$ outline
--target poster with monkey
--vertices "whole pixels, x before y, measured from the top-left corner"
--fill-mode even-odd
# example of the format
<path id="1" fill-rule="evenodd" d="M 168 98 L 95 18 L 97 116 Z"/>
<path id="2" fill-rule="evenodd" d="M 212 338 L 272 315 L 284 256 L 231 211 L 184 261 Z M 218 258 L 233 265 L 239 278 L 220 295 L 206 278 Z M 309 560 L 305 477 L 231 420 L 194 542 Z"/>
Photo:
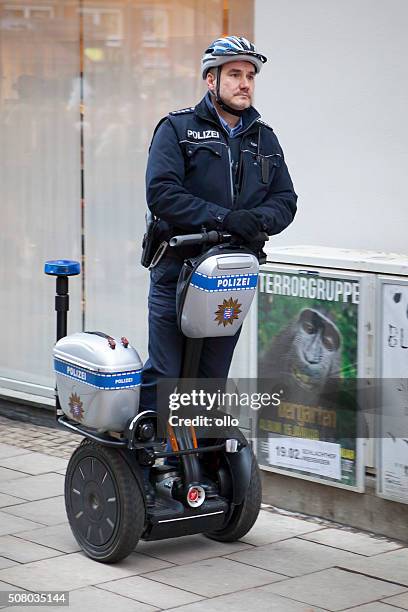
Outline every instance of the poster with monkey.
<path id="1" fill-rule="evenodd" d="M 360 282 L 356 275 L 347 276 L 328 272 L 299 272 L 269 265 L 261 271 L 258 289 L 258 385 L 265 391 L 279 393 L 280 401 L 279 406 L 267 406 L 258 411 L 256 431 L 257 445 L 257 457 L 261 467 L 300 476 L 338 486 L 354 488 L 358 487 L 357 466 L 357 429 L 358 425 L 356 387 L 358 351 L 358 321 L 360 298 Z"/>

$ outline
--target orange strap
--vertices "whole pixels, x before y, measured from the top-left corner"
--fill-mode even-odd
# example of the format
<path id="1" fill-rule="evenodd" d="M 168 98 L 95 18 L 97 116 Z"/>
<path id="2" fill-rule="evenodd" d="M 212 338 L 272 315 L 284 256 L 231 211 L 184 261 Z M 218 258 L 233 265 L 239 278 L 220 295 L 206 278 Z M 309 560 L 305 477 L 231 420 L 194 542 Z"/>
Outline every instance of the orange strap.
<path id="1" fill-rule="evenodd" d="M 190 428 L 192 436 L 193 442 L 193 447 L 196 448 L 198 447 L 196 435 L 195 430 L 195 429 L 191 424 Z"/>
<path id="2" fill-rule="evenodd" d="M 172 426 L 168 423 L 167 429 L 168 427 L 168 433 L 171 447 L 173 451 L 177 451 L 180 449 L 179 448 L 175 434 Z"/>

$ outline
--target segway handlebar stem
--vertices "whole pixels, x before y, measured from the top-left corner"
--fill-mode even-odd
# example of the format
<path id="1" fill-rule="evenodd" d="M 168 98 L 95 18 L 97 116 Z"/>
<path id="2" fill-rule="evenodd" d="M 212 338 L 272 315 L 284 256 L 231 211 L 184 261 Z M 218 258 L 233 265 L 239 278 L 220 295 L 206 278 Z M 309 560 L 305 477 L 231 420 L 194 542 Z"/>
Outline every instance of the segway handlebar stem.
<path id="1" fill-rule="evenodd" d="M 176 247 L 198 245 L 227 243 L 231 242 L 233 235 L 225 232 L 220 232 L 216 230 L 210 230 L 212 231 L 193 234 L 180 235 L 172 237 L 169 242 L 169 247 Z M 260 232 L 254 236 L 253 240 L 258 242 L 267 241 L 269 236 L 264 232 Z"/>

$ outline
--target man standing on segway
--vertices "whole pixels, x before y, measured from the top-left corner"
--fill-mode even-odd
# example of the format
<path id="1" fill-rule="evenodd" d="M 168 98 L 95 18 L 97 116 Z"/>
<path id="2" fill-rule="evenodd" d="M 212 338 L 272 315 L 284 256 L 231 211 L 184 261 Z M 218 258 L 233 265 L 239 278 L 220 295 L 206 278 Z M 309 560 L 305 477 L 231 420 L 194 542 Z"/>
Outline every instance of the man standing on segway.
<path id="1" fill-rule="evenodd" d="M 252 240 L 260 231 L 271 235 L 278 234 L 291 223 L 296 212 L 297 199 L 279 142 L 271 127 L 262 121 L 252 104 L 256 76 L 268 58 L 258 52 L 253 44 L 243 37 L 229 36 L 216 39 L 204 53 L 201 63 L 202 78 L 206 80 L 208 92 L 196 106 L 172 112 L 160 121 L 155 130 L 148 158 L 146 181 L 147 202 L 150 210 L 159 221 L 156 228 L 157 249 L 151 267 L 151 281 L 149 297 L 149 357 L 143 369 L 140 410 L 156 409 L 156 385 L 159 377 L 178 378 L 180 374 L 184 339 L 177 325 L 176 306 L 176 292 L 177 282 L 184 259 L 199 254 L 199 247 L 167 248 L 166 244 L 172 236 L 216 229 L 234 234 L 239 244 L 244 244 L 259 254 L 264 244 Z M 205 339 L 200 362 L 199 377 L 226 379 L 239 333 L 235 335 Z"/>

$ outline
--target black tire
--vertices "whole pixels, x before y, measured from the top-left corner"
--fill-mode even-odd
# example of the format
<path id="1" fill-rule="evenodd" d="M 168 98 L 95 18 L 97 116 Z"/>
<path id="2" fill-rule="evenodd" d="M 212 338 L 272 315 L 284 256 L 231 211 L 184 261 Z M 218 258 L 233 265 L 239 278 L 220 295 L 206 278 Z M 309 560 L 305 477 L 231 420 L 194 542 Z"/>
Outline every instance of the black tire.
<path id="1" fill-rule="evenodd" d="M 66 510 L 71 529 L 78 543 L 86 554 L 94 560 L 106 563 L 114 563 L 128 556 L 135 548 L 143 530 L 145 519 L 145 508 L 144 499 L 137 481 L 128 464 L 119 451 L 85 439 L 81 443 L 72 455 L 67 468 L 65 480 L 65 500 Z"/>
<path id="2" fill-rule="evenodd" d="M 222 542 L 230 542 L 238 540 L 244 536 L 252 527 L 257 519 L 260 509 L 262 498 L 262 489 L 259 468 L 255 456 L 251 450 L 252 459 L 250 483 L 243 503 L 235 507 L 231 517 L 226 526 L 219 530 L 203 534 L 208 538 Z"/>

